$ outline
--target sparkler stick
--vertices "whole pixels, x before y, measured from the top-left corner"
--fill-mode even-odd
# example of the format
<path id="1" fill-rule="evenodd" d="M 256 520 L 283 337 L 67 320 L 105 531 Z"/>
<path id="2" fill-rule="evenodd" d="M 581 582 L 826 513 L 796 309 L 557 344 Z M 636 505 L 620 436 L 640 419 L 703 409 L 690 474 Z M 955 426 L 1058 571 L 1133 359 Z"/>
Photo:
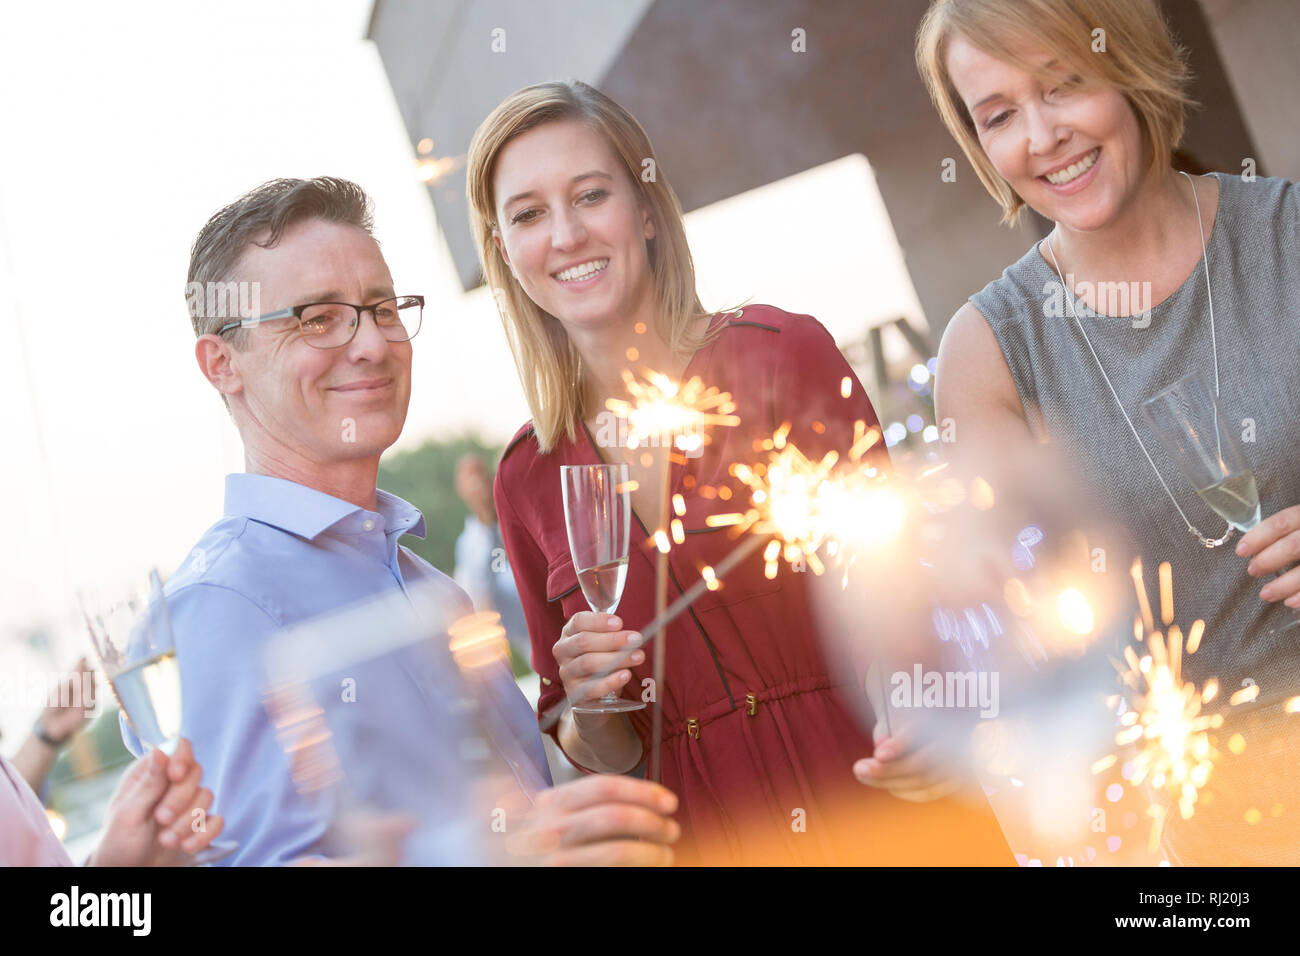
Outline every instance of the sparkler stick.
<path id="1" fill-rule="evenodd" d="M 739 544 L 715 567 L 702 568 L 701 577 L 640 631 L 646 642 L 658 636 L 706 590 L 716 590 L 728 574 L 747 557 L 765 546 L 766 576 L 774 577 L 781 556 L 792 564 L 805 559 L 816 574 L 825 570 L 815 553 L 838 526 L 855 526 L 876 521 L 882 525 L 886 539 L 896 533 L 902 521 L 901 501 L 890 493 L 888 500 L 870 496 L 870 481 L 859 468 L 846 475 L 830 475 L 838 457 L 833 451 L 818 462 L 812 462 L 787 440 L 788 423 L 774 433 L 771 462 L 760 466 L 733 465 L 733 472 L 752 489 L 753 507 L 742 513 L 709 516 L 707 523 L 714 527 L 736 526 L 741 533 Z M 855 465 L 879 439 L 879 428 L 868 429 L 859 421 L 850 458 Z M 569 704 L 567 700 L 554 706 L 541 720 L 543 732 L 558 721 Z M 625 665 L 621 658 L 613 667 L 593 679 L 602 679 Z M 668 537 L 657 535 L 662 561 Z M 656 693 L 662 693 L 662 684 L 656 683 Z M 652 742 L 651 768 L 655 762 Z M 664 642 L 655 645 L 657 654 Z"/>
<path id="2" fill-rule="evenodd" d="M 668 582 L 668 547 L 666 538 L 668 526 L 669 482 L 671 458 L 671 448 L 664 448 L 661 456 L 659 513 L 656 537 L 660 539 L 656 557 L 656 589 L 655 608 L 656 618 L 666 610 Z M 654 689 L 656 705 L 652 715 L 652 739 L 650 777 L 652 782 L 660 782 L 660 768 L 663 708 L 659 704 L 659 696 L 662 692 L 666 659 L 666 640 L 657 640 L 654 645 L 653 666 Z"/>
<path id="3" fill-rule="evenodd" d="M 670 475 L 671 456 L 674 446 L 686 451 L 698 449 L 705 441 L 704 430 L 709 425 L 734 426 L 740 424 L 730 394 L 705 385 L 698 376 L 680 384 L 662 373 L 645 369 L 642 382 L 625 369 L 622 376 L 628 393 L 634 400 L 609 399 L 605 406 L 629 421 L 628 448 L 633 449 L 647 441 L 660 445 L 658 518 L 654 538 L 657 551 L 655 608 L 656 618 L 664 614 L 667 602 L 668 578 Z M 662 696 L 665 690 L 666 642 L 657 641 L 654 648 L 653 671 L 655 705 L 652 715 L 651 780 L 659 782 L 662 726 Z"/>
<path id="4" fill-rule="evenodd" d="M 707 590 L 716 589 L 723 578 L 741 562 L 770 540 L 765 536 L 752 535 L 742 539 L 738 547 L 734 549 L 714 568 L 672 602 L 664 611 L 656 616 L 641 632 L 646 641 L 662 633 L 670 623 L 680 615 Z M 559 720 L 570 703 L 567 699 L 552 708 L 542 720 L 541 728 L 544 733 Z M 612 668 L 594 676 L 591 680 L 601 680 L 624 666 L 623 661 L 619 661 Z"/>
<path id="5" fill-rule="evenodd" d="M 641 632 L 647 641 L 661 632 L 707 590 L 716 589 L 716 585 L 737 565 L 769 540 L 766 536 L 751 535 L 742 539 L 739 545 L 724 558 L 712 572 L 712 576 L 703 576 L 654 618 Z"/>

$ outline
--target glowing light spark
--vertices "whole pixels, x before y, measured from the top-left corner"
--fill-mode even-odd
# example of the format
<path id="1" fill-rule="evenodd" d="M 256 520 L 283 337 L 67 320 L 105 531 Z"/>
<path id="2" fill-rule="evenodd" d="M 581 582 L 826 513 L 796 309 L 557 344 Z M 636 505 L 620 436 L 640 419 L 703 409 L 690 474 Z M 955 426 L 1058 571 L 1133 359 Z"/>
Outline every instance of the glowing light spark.
<path id="1" fill-rule="evenodd" d="M 1287 700 L 1284 705 L 1284 712 L 1290 714 L 1300 713 L 1300 696 L 1295 696 Z"/>
<path id="2" fill-rule="evenodd" d="M 1154 622 L 1150 606 L 1147 598 L 1143 575 L 1142 563 L 1140 558 L 1135 558 L 1130 571 L 1137 593 L 1143 626 L 1148 631 L 1154 631 Z"/>
<path id="3" fill-rule="evenodd" d="M 1259 692 L 1259 686 L 1251 684 L 1233 693 L 1229 699 L 1230 705 L 1234 706 L 1255 700 L 1258 696 Z"/>
<path id="4" fill-rule="evenodd" d="M 1033 600 L 1024 582 L 1017 578 L 1010 578 L 1005 582 L 1003 595 L 1005 602 L 1013 613 L 1019 617 L 1027 617 L 1032 613 L 1033 605 Z"/>
<path id="5" fill-rule="evenodd" d="M 65 820 L 57 811 L 47 808 L 45 812 L 50 825 L 57 838 L 61 840 L 66 836 L 67 830 L 67 825 Z"/>
<path id="6" fill-rule="evenodd" d="M 1059 595 L 1057 604 L 1058 616 L 1063 627 L 1074 634 L 1087 635 L 1092 632 L 1094 624 L 1093 612 L 1085 596 L 1076 588 L 1068 588 Z"/>
<path id="7" fill-rule="evenodd" d="M 696 451 L 707 441 L 706 429 L 711 426 L 737 426 L 740 421 L 730 394 L 705 385 L 698 375 L 681 384 L 663 373 L 644 369 L 640 378 L 627 370 L 623 370 L 623 381 L 632 400 L 608 399 L 605 406 L 628 422 L 628 447 L 634 449 L 643 445 L 675 447 L 682 451 Z"/>
<path id="8" fill-rule="evenodd" d="M 848 376 L 844 376 L 841 381 L 841 396 L 846 399 L 850 398 L 852 391 L 852 379 Z"/>
<path id="9" fill-rule="evenodd" d="M 853 556 L 846 547 L 845 533 L 872 535 L 877 540 L 889 540 L 901 529 L 906 511 L 901 497 L 884 483 L 883 475 L 863 467 L 863 454 L 881 440 L 879 428 L 867 429 L 864 422 L 857 423 L 854 445 L 845 463 L 834 450 L 814 462 L 788 440 L 790 425 L 786 422 L 773 434 L 768 461 L 751 466 L 737 462 L 730 467 L 731 474 L 750 489 L 750 506 L 746 511 L 706 517 L 706 524 L 713 527 L 737 526 L 740 532 L 773 537 L 764 552 L 765 576 L 775 578 L 780 561 L 821 574 L 826 570 L 818 552 L 824 544 L 841 561 L 851 561 Z"/>
<path id="10" fill-rule="evenodd" d="M 867 429 L 865 421 L 859 419 L 855 424 L 855 432 L 854 439 L 849 451 L 848 457 L 851 462 L 860 462 L 864 454 L 876 443 L 880 440 L 880 433 L 878 428 Z"/>
<path id="11" fill-rule="evenodd" d="M 1168 561 L 1160 563 L 1158 567 L 1158 574 L 1160 590 L 1161 619 L 1163 624 L 1167 626 L 1173 621 L 1174 613 L 1172 578 L 1172 570 L 1171 565 Z"/>
<path id="12" fill-rule="evenodd" d="M 1164 790 L 1171 803 L 1177 805 L 1182 818 L 1187 819 L 1193 815 L 1199 791 L 1208 781 L 1217 753 L 1210 741 L 1207 731 L 1222 726 L 1222 714 L 1204 715 L 1200 713 L 1201 701 L 1194 684 L 1181 682 L 1177 675 L 1178 663 L 1169 659 L 1162 640 L 1152 634 L 1152 665 L 1145 676 L 1146 692 L 1137 704 L 1138 720 L 1131 729 L 1138 732 L 1132 739 L 1144 741 L 1135 759 L 1134 785 L 1150 778 L 1153 787 Z M 1122 732 L 1116 737 L 1118 742 L 1128 732 Z"/>
<path id="13" fill-rule="evenodd" d="M 1095 774 L 1103 772 L 1116 764 L 1119 758 L 1114 754 L 1110 754 L 1100 759 L 1093 764 L 1092 771 Z"/>
<path id="14" fill-rule="evenodd" d="M 500 615 L 496 612 L 489 611 L 467 614 L 448 626 L 449 648 L 458 666 L 465 672 L 509 660 L 509 645 L 506 638 L 506 630 L 500 623 Z"/>
<path id="15" fill-rule="evenodd" d="M 1199 695 L 1195 684 L 1181 679 L 1182 633 L 1172 622 L 1172 578 L 1166 564 L 1161 566 L 1162 621 L 1169 625 L 1168 637 L 1154 629 L 1140 561 L 1135 561 L 1131 570 L 1142 613 L 1135 625 L 1135 636 L 1141 639 L 1142 623 L 1147 624 L 1146 644 L 1150 652 L 1139 659 L 1131 645 L 1123 648 L 1127 670 L 1120 668 L 1121 679 L 1138 693 L 1132 709 L 1123 714 L 1115 740 L 1121 748 L 1135 743 L 1139 749 L 1131 761 L 1132 773 L 1126 775 L 1135 786 L 1148 779 L 1152 788 L 1167 797 L 1170 807 L 1152 805 L 1147 812 L 1153 819 L 1148 846 L 1154 853 L 1167 811 L 1176 805 L 1183 820 L 1192 817 L 1202 789 L 1206 786 L 1219 754 L 1207 733 L 1222 726 L 1223 714 L 1203 714 L 1200 708 L 1218 694 L 1218 682 L 1210 678 Z M 1199 646 L 1205 622 L 1197 620 L 1187 640 L 1186 653 L 1192 655 Z M 1119 755 L 1111 754 L 1092 765 L 1096 774 L 1114 765 Z"/>

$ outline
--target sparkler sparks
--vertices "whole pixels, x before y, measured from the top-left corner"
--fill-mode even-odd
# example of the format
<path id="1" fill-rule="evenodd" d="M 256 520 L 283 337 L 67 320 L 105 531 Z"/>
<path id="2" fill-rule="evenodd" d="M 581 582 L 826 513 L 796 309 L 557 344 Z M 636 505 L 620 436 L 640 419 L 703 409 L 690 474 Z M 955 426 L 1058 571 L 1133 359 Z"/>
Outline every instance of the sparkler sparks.
<path id="1" fill-rule="evenodd" d="M 626 369 L 621 375 L 632 401 L 611 398 L 606 401 L 606 407 L 628 422 L 627 446 L 632 449 L 646 445 L 670 446 L 684 452 L 698 451 L 707 440 L 706 429 L 713 426 L 735 426 L 740 423 L 730 393 L 706 386 L 698 375 L 681 384 L 662 372 L 643 370 L 641 379 Z"/>
<path id="2" fill-rule="evenodd" d="M 820 576 L 826 569 L 817 552 L 824 546 L 842 561 L 852 561 L 852 554 L 844 546 L 851 536 L 867 533 L 882 540 L 889 540 L 900 530 L 905 516 L 905 504 L 874 467 L 864 466 L 863 455 L 881 439 L 879 427 L 868 428 L 859 420 L 847 462 L 840 465 L 838 452 L 832 450 L 815 462 L 787 440 L 791 424 L 785 423 L 774 433 L 769 461 L 751 466 L 736 462 L 729 471 L 750 489 L 750 506 L 746 511 L 708 516 L 706 523 L 712 527 L 736 526 L 741 534 L 748 532 L 771 539 L 764 552 L 766 578 L 776 577 L 780 559 L 795 567 L 807 567 Z"/>
<path id="3" fill-rule="evenodd" d="M 1198 694 L 1195 684 L 1181 680 L 1183 638 L 1180 628 L 1173 623 L 1172 576 L 1168 562 L 1160 565 L 1161 622 L 1169 626 L 1168 637 L 1156 629 L 1146 594 L 1141 562 L 1135 561 L 1131 570 L 1141 610 L 1135 622 L 1135 637 L 1150 649 L 1141 659 L 1131 645 L 1123 649 L 1127 669 L 1119 668 L 1123 681 L 1139 695 L 1132 708 L 1120 716 L 1122 727 L 1115 739 L 1117 746 L 1138 745 L 1130 780 L 1135 786 L 1146 781 L 1188 820 L 1194 813 L 1201 789 L 1206 786 L 1219 754 L 1208 732 L 1223 726 L 1222 713 L 1203 713 L 1201 709 L 1219 694 L 1218 680 L 1210 679 Z M 1153 819 L 1148 848 L 1154 853 L 1168 808 L 1154 803 L 1149 812 Z M 1187 637 L 1186 654 L 1193 654 L 1200 645 L 1205 623 L 1197 619 Z M 1093 764 L 1093 773 L 1105 771 L 1119 759 L 1114 753 Z M 1112 697 L 1111 706 L 1119 705 L 1118 697 Z"/>
<path id="4" fill-rule="evenodd" d="M 707 440 L 706 429 L 712 426 L 735 426 L 740 423 L 730 393 L 706 386 L 697 375 L 682 384 L 664 373 L 646 369 L 641 380 L 626 368 L 621 376 L 631 400 L 608 398 L 606 407 L 628 423 L 627 447 L 633 449 L 645 445 L 664 448 L 659 463 L 659 485 L 663 489 L 653 539 L 656 549 L 656 618 L 663 617 L 667 607 L 669 532 L 671 526 L 672 541 L 679 545 L 685 542 L 685 531 L 680 517 L 685 513 L 684 499 L 678 494 L 673 502 L 677 517 L 669 521 L 669 466 L 672 447 L 688 454 L 699 452 Z M 660 780 L 660 745 L 662 726 L 662 709 L 655 706 L 652 718 L 652 742 L 649 779 Z M 662 689 L 665 685 L 665 651 L 663 640 L 654 643 L 653 666 L 655 686 Z M 636 358 L 629 352 L 629 360 Z"/>

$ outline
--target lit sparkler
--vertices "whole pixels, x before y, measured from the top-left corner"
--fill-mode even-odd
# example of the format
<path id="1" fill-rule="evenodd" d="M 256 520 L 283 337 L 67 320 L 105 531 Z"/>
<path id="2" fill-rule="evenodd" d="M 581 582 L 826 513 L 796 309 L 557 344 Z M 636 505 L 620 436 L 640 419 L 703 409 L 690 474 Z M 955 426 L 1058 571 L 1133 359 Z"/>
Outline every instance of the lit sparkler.
<path id="1" fill-rule="evenodd" d="M 627 369 L 621 375 L 632 401 L 612 398 L 606 401 L 606 407 L 628 423 L 627 447 L 633 450 L 646 444 L 673 447 L 688 453 L 698 451 L 707 441 L 707 428 L 715 426 L 735 426 L 740 423 L 730 394 L 706 385 L 696 376 L 681 384 L 664 373 L 644 369 L 641 380 Z"/>
<path id="2" fill-rule="evenodd" d="M 746 511 L 708 516 L 705 523 L 712 527 L 735 526 L 740 534 L 748 532 L 769 539 L 764 554 L 766 578 L 775 578 L 782 559 L 794 567 L 807 567 L 820 576 L 826 569 L 818 554 L 825 544 L 828 552 L 847 565 L 852 559 L 850 543 L 859 543 L 864 532 L 886 541 L 894 536 L 901 527 L 905 514 L 904 502 L 875 468 L 864 464 L 864 455 L 882 438 L 878 427 L 867 429 L 863 421 L 858 421 L 847 461 L 838 467 L 840 454 L 833 450 L 814 462 L 788 441 L 790 423 L 784 423 L 764 445 L 772 444 L 768 462 L 754 465 L 733 464 L 730 472 L 750 489 L 750 505 Z"/>
<path id="3" fill-rule="evenodd" d="M 707 385 L 696 375 L 683 384 L 660 372 L 644 369 L 642 381 L 625 368 L 621 376 L 632 401 L 610 398 L 605 406 L 628 423 L 627 447 L 632 450 L 646 444 L 663 448 L 659 458 L 659 486 L 661 490 L 656 528 L 652 536 L 656 549 L 656 618 L 663 615 L 667 606 L 669 534 L 670 457 L 673 447 L 684 453 L 698 453 L 707 440 L 707 428 L 714 426 L 735 426 L 740 423 L 730 394 Z M 660 778 L 660 750 L 662 707 L 655 706 L 652 717 L 652 747 L 650 779 L 657 782 Z M 657 695 L 663 693 L 665 670 L 665 641 L 655 641 L 653 661 L 653 677 Z M 672 522 L 673 539 L 679 544 L 684 541 L 684 530 L 679 518 L 685 507 L 678 507 L 679 519 Z"/>
<path id="4" fill-rule="evenodd" d="M 1117 666 L 1125 683 L 1139 694 L 1132 708 L 1120 716 L 1122 727 L 1115 739 L 1118 746 L 1138 745 L 1130 783 L 1137 785 L 1148 779 L 1153 789 L 1164 794 L 1185 820 L 1193 816 L 1201 789 L 1206 786 L 1219 753 L 1208 733 L 1223 725 L 1222 713 L 1203 713 L 1201 708 L 1218 696 L 1218 681 L 1210 678 L 1198 693 L 1195 684 L 1181 679 L 1182 653 L 1193 654 L 1200 645 L 1205 623 L 1197 619 L 1184 642 L 1181 629 L 1173 622 L 1172 577 L 1169 563 L 1160 565 L 1161 622 L 1169 627 L 1166 634 L 1154 629 L 1154 617 L 1147 598 L 1140 559 L 1131 568 L 1140 608 L 1134 626 L 1135 637 L 1150 649 L 1141 659 L 1131 645 L 1123 648 L 1127 669 Z M 1152 806 L 1149 812 L 1153 818 L 1148 848 L 1155 853 L 1168 807 Z M 1119 758 L 1115 752 L 1094 763 L 1092 772 L 1099 773 L 1115 765 Z M 1107 703 L 1118 706 L 1118 695 Z"/>
<path id="5" fill-rule="evenodd" d="M 785 422 L 762 446 L 771 452 L 768 462 L 748 466 L 736 463 L 730 471 L 750 488 L 750 503 L 745 511 L 706 517 L 709 527 L 732 527 L 740 543 L 716 566 L 704 566 L 699 579 L 667 607 L 657 602 L 655 618 L 640 631 L 646 641 L 656 637 L 706 591 L 722 588 L 726 576 L 749 555 L 765 546 L 766 575 L 773 578 L 781 557 L 797 567 L 801 560 L 818 575 L 826 568 L 816 553 L 826 543 L 844 563 L 852 562 L 854 545 L 882 543 L 899 532 L 906 514 L 904 499 L 886 483 L 885 476 L 864 461 L 866 453 L 881 440 L 880 429 L 858 420 L 846 463 L 833 450 L 814 463 L 787 439 L 792 426 Z M 541 722 L 544 731 L 558 720 L 567 704 L 560 704 Z M 643 423 L 639 435 L 659 434 Z M 667 525 L 667 497 L 660 529 Z M 612 673 L 624 664 L 618 661 L 606 673 Z M 664 642 L 656 642 L 657 657 Z M 657 670 L 656 687 L 662 687 Z"/>

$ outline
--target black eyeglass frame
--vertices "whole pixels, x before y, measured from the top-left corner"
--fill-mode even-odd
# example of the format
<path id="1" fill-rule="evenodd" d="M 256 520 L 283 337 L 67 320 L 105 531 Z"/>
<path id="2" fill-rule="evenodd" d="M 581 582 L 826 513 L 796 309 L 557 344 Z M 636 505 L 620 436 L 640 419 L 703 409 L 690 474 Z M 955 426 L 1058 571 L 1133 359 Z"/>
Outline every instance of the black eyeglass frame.
<path id="1" fill-rule="evenodd" d="M 265 314 L 228 323 L 217 330 L 215 334 L 221 335 L 235 328 L 250 328 L 264 322 L 278 320 L 292 317 L 298 321 L 300 336 L 312 347 L 324 350 L 345 347 L 353 340 L 360 325 L 361 316 L 368 311 L 375 319 L 375 310 L 387 303 L 405 300 L 415 300 L 420 306 L 420 320 L 415 332 L 404 338 L 394 340 L 384 336 L 387 341 L 398 343 L 412 340 L 422 327 L 425 299 L 424 295 L 401 295 L 390 297 L 368 306 L 336 301 L 313 302 Z M 336 345 L 326 346 L 316 345 L 304 330 L 302 315 L 308 309 L 323 305 L 335 305 L 346 306 L 354 310 L 356 318 L 350 325 L 350 334 L 346 340 Z M 382 333 L 384 328 L 376 323 Z"/>

